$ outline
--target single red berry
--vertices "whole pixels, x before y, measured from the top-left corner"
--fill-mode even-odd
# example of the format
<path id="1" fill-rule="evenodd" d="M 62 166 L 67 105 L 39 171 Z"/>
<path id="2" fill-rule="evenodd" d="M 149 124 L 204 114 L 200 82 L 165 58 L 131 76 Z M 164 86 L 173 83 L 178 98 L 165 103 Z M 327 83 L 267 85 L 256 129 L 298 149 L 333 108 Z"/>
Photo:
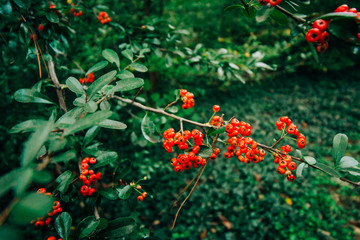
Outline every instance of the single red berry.
<path id="1" fill-rule="evenodd" d="M 297 164 L 296 163 L 291 161 L 292 162 L 289 162 L 287 166 L 289 170 L 295 170 L 297 166 Z"/>
<path id="2" fill-rule="evenodd" d="M 319 41 L 321 43 L 328 42 L 329 40 L 329 33 L 327 31 L 323 31 L 325 32 L 321 33 Z"/>
<path id="3" fill-rule="evenodd" d="M 291 182 L 295 180 L 297 178 L 292 174 L 291 174 L 287 176 L 288 181 L 292 181 Z"/>
<path id="4" fill-rule="evenodd" d="M 43 194 L 46 193 L 46 189 L 45 188 L 41 188 L 37 190 L 37 193 Z"/>
<path id="5" fill-rule="evenodd" d="M 36 227 L 40 227 L 44 226 L 44 221 L 36 221 L 35 225 Z"/>
<path id="6" fill-rule="evenodd" d="M 192 163 L 190 162 L 185 162 L 187 163 L 183 163 L 183 168 L 186 170 L 190 169 L 192 167 Z"/>
<path id="7" fill-rule="evenodd" d="M 340 6 L 333 12 L 344 12 L 348 10 L 349 9 L 348 5 L 344 4 Z"/>
<path id="8" fill-rule="evenodd" d="M 90 175 L 94 174 L 94 170 L 89 170 L 88 174 L 89 172 L 89 176 Z"/>
<path id="9" fill-rule="evenodd" d="M 216 159 L 217 157 L 218 156 L 214 153 L 212 153 L 210 157 L 212 159 Z"/>
<path id="10" fill-rule="evenodd" d="M 280 122 L 286 123 L 287 122 L 289 118 L 286 116 L 282 116 L 284 117 L 280 117 L 279 121 L 280 119 Z"/>
<path id="11" fill-rule="evenodd" d="M 240 125 L 240 121 L 238 119 L 234 118 L 233 118 L 230 123 L 232 124 L 230 125 L 234 125 L 232 126 L 236 127 Z"/>
<path id="12" fill-rule="evenodd" d="M 269 2 L 271 6 L 275 6 L 281 3 L 282 0 L 269 0 Z"/>
<path id="13" fill-rule="evenodd" d="M 285 173 L 286 177 L 287 176 L 289 175 L 293 173 L 289 170 L 286 170 Z"/>
<path id="14" fill-rule="evenodd" d="M 90 196 L 94 194 L 96 190 L 94 188 L 90 188 L 92 189 L 89 189 L 88 194 Z"/>
<path id="15" fill-rule="evenodd" d="M 297 144 L 300 149 L 302 149 L 304 146 L 305 148 L 306 142 L 305 138 L 300 138 L 297 140 Z"/>
<path id="16" fill-rule="evenodd" d="M 285 168 L 287 166 L 287 162 L 283 160 L 279 161 L 279 166 L 283 168 Z"/>
<path id="17" fill-rule="evenodd" d="M 214 152 L 217 156 L 220 152 L 220 149 L 218 148 L 217 147 L 214 151 Z"/>
<path id="18" fill-rule="evenodd" d="M 138 201 L 143 201 L 144 199 L 145 198 L 141 195 L 140 194 L 137 198 Z"/>
<path id="19" fill-rule="evenodd" d="M 325 31 L 327 29 L 328 25 L 328 24 L 325 20 L 321 19 L 319 19 L 315 21 L 314 22 L 312 26 L 313 28 L 317 28 L 321 31 Z"/>
<path id="20" fill-rule="evenodd" d="M 309 30 L 306 35 L 306 40 L 309 42 L 315 42 L 319 40 L 321 32 L 320 30 L 316 28 L 313 28 Z"/>
<path id="21" fill-rule="evenodd" d="M 200 150 L 200 146 L 197 145 L 193 147 L 192 150 L 192 151 L 194 154 L 198 154 L 198 153 Z"/>
<path id="22" fill-rule="evenodd" d="M 283 160 L 289 163 L 290 161 L 291 163 L 292 157 L 289 155 L 287 155 L 283 157 Z"/>
<path id="23" fill-rule="evenodd" d="M 42 24 L 39 24 L 38 29 L 39 31 L 43 31 L 44 27 Z"/>
<path id="24" fill-rule="evenodd" d="M 317 52 L 321 53 L 325 52 L 328 48 L 328 42 L 325 42 L 318 44 L 316 48 Z"/>
<path id="25" fill-rule="evenodd" d="M 231 154 L 232 153 L 226 152 L 225 151 L 224 156 L 225 158 L 229 158 L 232 157 Z"/>
<path id="26" fill-rule="evenodd" d="M 287 152 L 291 152 L 291 150 L 292 150 L 290 145 L 285 145 L 284 147 L 284 151 Z"/>
<path id="27" fill-rule="evenodd" d="M 53 236 L 51 236 L 46 239 L 48 240 L 55 240 L 57 239 Z"/>
<path id="28" fill-rule="evenodd" d="M 279 174 L 284 174 L 285 173 L 285 169 L 283 167 L 279 166 L 280 167 L 276 167 L 278 168 L 276 169 Z"/>
<path id="29" fill-rule="evenodd" d="M 178 172 L 179 173 L 183 171 L 183 166 L 179 165 L 176 165 L 174 168 L 175 172 Z"/>
<path id="30" fill-rule="evenodd" d="M 89 167 L 88 163 L 82 163 L 81 165 L 81 169 L 88 169 Z"/>
<path id="31" fill-rule="evenodd" d="M 55 209 L 59 208 L 60 206 L 60 202 L 58 201 L 54 201 L 53 204 L 52 208 Z"/>
<path id="32" fill-rule="evenodd" d="M 87 157 L 83 159 L 82 162 L 83 163 L 89 163 L 90 159 L 91 158 Z"/>
<path id="33" fill-rule="evenodd" d="M 219 112 L 220 108 L 220 106 L 218 105 L 213 105 L 213 111 L 215 112 Z"/>
<path id="34" fill-rule="evenodd" d="M 265 156 L 266 152 L 264 149 L 260 149 L 259 151 L 259 155 L 262 157 Z"/>
<path id="35" fill-rule="evenodd" d="M 45 225 L 49 225 L 51 221 L 51 217 L 47 217 L 49 218 L 46 218 L 45 223 Z"/>
<path id="36" fill-rule="evenodd" d="M 90 158 L 89 163 L 91 164 L 95 164 L 96 162 L 96 158 Z"/>
<path id="37" fill-rule="evenodd" d="M 348 12 L 355 13 L 357 13 L 357 9 L 356 8 L 352 8 L 348 10 Z"/>
<path id="38" fill-rule="evenodd" d="M 176 166 L 178 162 L 176 158 L 172 158 L 170 162 L 172 166 Z"/>
<path id="39" fill-rule="evenodd" d="M 147 192 L 143 192 L 142 195 L 143 198 L 146 198 L 147 196 Z"/>
<path id="40" fill-rule="evenodd" d="M 102 174 L 103 173 L 100 172 L 96 173 L 96 176 L 99 181 L 102 177 Z"/>
<path id="41" fill-rule="evenodd" d="M 90 175 L 89 180 L 90 182 L 94 182 L 97 181 L 97 176 L 95 174 L 91 174 L 93 175 Z"/>
<path id="42" fill-rule="evenodd" d="M 89 187 L 85 185 L 83 185 L 80 190 L 80 192 L 82 195 L 86 195 L 88 193 L 89 189 Z"/>

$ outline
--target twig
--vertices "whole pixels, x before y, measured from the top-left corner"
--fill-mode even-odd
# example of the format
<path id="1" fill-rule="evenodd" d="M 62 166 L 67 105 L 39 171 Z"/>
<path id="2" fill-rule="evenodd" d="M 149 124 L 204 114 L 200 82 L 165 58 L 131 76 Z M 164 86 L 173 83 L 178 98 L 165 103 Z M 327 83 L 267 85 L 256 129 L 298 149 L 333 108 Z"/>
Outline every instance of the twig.
<path id="1" fill-rule="evenodd" d="M 246 11 L 249 16 L 250 14 L 248 9 L 248 5 L 243 1 L 245 0 L 241 0 L 242 4 L 243 4 Z"/>
<path id="2" fill-rule="evenodd" d="M 134 97 L 131 103 L 132 104 L 133 104 L 137 97 L 139 95 L 143 88 L 143 85 L 138 91 Z"/>
<path id="3" fill-rule="evenodd" d="M 299 23 L 305 23 L 306 21 L 305 19 L 298 17 L 293 14 L 285 9 L 277 5 L 276 4 L 275 8 L 289 17 L 293 19 Z"/>
<path id="4" fill-rule="evenodd" d="M 39 70 L 39 75 L 40 79 L 42 78 L 41 63 L 38 49 L 35 38 L 36 35 L 33 34 L 32 37 L 34 44 L 36 52 L 38 62 Z"/>
<path id="5" fill-rule="evenodd" d="M 182 135 L 184 131 L 183 130 L 183 122 L 184 121 L 180 120 L 180 128 Z"/>
<path id="6" fill-rule="evenodd" d="M 160 114 L 176 119 L 180 121 L 181 120 L 184 122 L 186 122 L 196 126 L 209 128 L 213 128 L 217 129 L 217 127 L 207 124 L 200 123 L 174 115 L 164 111 L 165 110 L 159 109 L 151 108 L 137 102 L 132 102 L 132 100 L 123 98 L 118 96 L 112 96 L 112 98 L 116 99 L 123 102 L 127 103 L 139 108 L 143 109 L 143 110 L 152 112 Z"/>
<path id="7" fill-rule="evenodd" d="M 167 105 L 163 110 L 165 111 L 165 110 L 174 104 L 179 100 L 177 99 Z"/>
<path id="8" fill-rule="evenodd" d="M 53 82 L 56 88 L 56 91 L 58 96 L 60 107 L 64 112 L 67 112 L 67 110 L 64 98 L 62 91 L 61 86 L 56 75 L 55 70 L 54 62 L 51 60 L 49 60 L 48 63 L 49 71 L 51 79 Z"/>
<path id="9" fill-rule="evenodd" d="M 134 63 L 138 61 L 141 57 L 137 57 L 134 61 L 131 62 Z M 129 68 L 131 64 L 130 64 L 123 69 L 126 70 Z"/>
<path id="10" fill-rule="evenodd" d="M 283 138 L 284 137 L 280 137 L 271 147 L 272 148 L 274 148 Z"/>

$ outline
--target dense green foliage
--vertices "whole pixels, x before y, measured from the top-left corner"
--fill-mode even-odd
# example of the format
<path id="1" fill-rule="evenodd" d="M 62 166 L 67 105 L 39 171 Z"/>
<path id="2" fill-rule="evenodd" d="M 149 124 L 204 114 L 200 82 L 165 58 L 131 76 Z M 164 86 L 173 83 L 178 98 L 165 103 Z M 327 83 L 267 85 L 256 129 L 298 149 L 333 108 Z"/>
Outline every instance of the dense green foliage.
<path id="1" fill-rule="evenodd" d="M 171 225 L 178 207 L 189 191 L 184 194 L 176 206 L 171 208 L 176 196 L 196 174 L 196 169 L 176 174 L 169 163 L 173 155 L 165 152 L 160 140 L 162 132 L 170 127 L 180 130 L 179 121 L 140 109 L 115 100 L 104 100 L 94 87 L 97 79 L 106 74 L 126 69 L 116 80 L 118 85 L 117 95 L 131 100 L 143 84 L 142 90 L 135 100 L 151 107 L 163 108 L 175 99 L 179 89 L 184 87 L 195 94 L 196 106 L 184 112 L 178 103 L 171 111 L 179 116 L 199 122 L 207 122 L 212 114 L 212 106 L 218 103 L 227 120 L 234 116 L 252 124 L 253 130 L 252 137 L 260 143 L 270 145 L 280 136 L 274 124 L 280 116 L 288 115 L 301 128 L 309 143 L 303 151 L 303 155 L 315 157 L 319 163 L 333 166 L 331 154 L 334 135 L 344 132 L 349 138 L 346 154 L 358 159 L 360 147 L 359 47 L 332 36 L 329 49 L 319 56 L 305 40 L 296 23 L 289 18 L 279 23 L 273 19 L 258 23 L 240 8 L 224 11 L 228 7 L 242 1 L 163 1 L 87 1 L 76 7 L 85 13 L 79 17 L 72 16 L 67 1 L 53 1 L 57 8 L 63 15 L 59 17 L 49 7 L 50 3 L 41 0 L 29 1 L 2 1 L 0 11 L 1 46 L 0 71 L 1 96 L 0 149 L 0 181 L 5 187 L 0 192 L 0 239 L 45 239 L 51 235 L 58 236 L 59 229 L 75 239 L 91 236 L 95 239 L 103 239 L 107 236 L 130 239 L 247 239 L 355 239 L 359 231 L 358 189 L 309 166 L 293 184 L 277 173 L 270 153 L 262 163 L 246 165 L 233 158 L 228 160 L 222 156 L 208 163 L 199 183 L 180 213 L 175 228 L 171 231 Z M 109 189 L 86 199 L 79 194 L 81 183 L 69 184 L 79 174 L 78 161 L 87 156 L 96 156 L 104 166 L 99 168 L 103 175 L 96 189 Z M 54 61 L 56 74 L 63 89 L 67 110 L 78 107 L 77 123 L 83 111 L 87 113 L 83 126 L 59 120 L 63 115 L 54 85 L 29 35 L 36 31 L 38 45 L 44 55 L 44 62 Z M 31 194 L 41 187 L 56 193 L 64 211 L 46 230 L 37 229 L 28 223 L 28 217 L 42 215 L 50 200 Z M 305 6 L 299 2 L 298 12 L 308 14 L 309 19 L 334 10 L 342 2 L 317 1 Z M 95 73 L 95 83 L 85 91 L 74 83 L 99 61 L 105 66 Z M 124 193 L 125 184 L 142 179 L 146 175 L 148 179 L 140 184 L 151 195 L 142 202 L 136 201 L 137 193 L 133 190 Z M 41 119 L 39 126 L 18 130 L 11 127 L 30 119 Z M 145 113 L 154 125 L 154 130 L 144 137 L 141 127 Z M 101 25 L 96 17 L 100 11 L 106 11 L 112 20 L 109 24 Z M 50 162 L 44 169 L 38 170 L 45 156 L 50 152 Z M 341 171 L 343 177 L 358 183 L 358 177 Z M 101 88 L 113 79 L 113 75 L 98 82 Z M 358 1 L 346 1 L 349 6 L 360 8 Z M 100 221 L 94 218 L 94 206 L 98 206 Z M 112 127 L 105 127 L 104 119 L 114 120 Z M 28 206 L 27 202 L 38 202 L 38 207 Z M 42 75 L 40 80 L 38 62 L 41 61 Z M 185 129 L 194 129 L 192 125 L 184 123 Z M 39 24 L 45 25 L 44 31 L 37 30 Z M 113 91 L 111 83 L 104 93 Z M 148 135 L 157 141 L 150 143 Z M 97 107 L 96 101 L 103 101 Z M 284 3 L 284 8 L 292 9 Z"/>

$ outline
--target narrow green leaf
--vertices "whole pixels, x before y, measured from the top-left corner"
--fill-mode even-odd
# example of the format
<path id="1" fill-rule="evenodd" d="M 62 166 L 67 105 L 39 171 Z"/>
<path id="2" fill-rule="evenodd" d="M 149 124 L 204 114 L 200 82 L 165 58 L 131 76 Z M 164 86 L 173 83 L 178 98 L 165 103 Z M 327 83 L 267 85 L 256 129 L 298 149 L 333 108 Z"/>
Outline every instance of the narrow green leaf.
<path id="1" fill-rule="evenodd" d="M 131 50 L 127 49 L 125 51 L 124 49 L 121 53 L 122 55 L 131 61 L 133 61 L 133 52 Z"/>
<path id="2" fill-rule="evenodd" d="M 135 89 L 140 87 L 144 85 L 144 80 L 140 78 L 130 78 L 128 79 L 124 79 L 120 81 L 116 82 L 116 86 L 115 86 L 110 90 L 105 94 L 107 95 L 111 95 L 119 91 L 127 91 Z"/>
<path id="3" fill-rule="evenodd" d="M 0 197 L 2 197 L 7 191 L 16 186 L 18 178 L 23 173 L 25 169 L 23 168 L 16 168 L 18 169 L 13 169 L 13 170 L 1 176 L 0 177 L 0 186 L 2 186 L 0 189 Z"/>
<path id="4" fill-rule="evenodd" d="M 87 146 L 96 136 L 100 130 L 100 127 L 96 126 L 95 126 L 91 128 L 90 128 L 86 133 L 84 137 L 83 144 L 83 146 Z"/>
<path id="5" fill-rule="evenodd" d="M 94 72 L 98 71 L 104 68 L 108 65 L 108 61 L 102 61 L 98 63 L 97 63 L 88 70 L 85 75 L 87 75 Z"/>
<path id="6" fill-rule="evenodd" d="M 331 20 L 338 19 L 354 19 L 357 15 L 356 13 L 348 12 L 333 12 L 335 13 L 330 13 L 323 15 L 320 16 L 316 19 L 325 19 L 323 20 L 329 19 L 333 19 Z M 316 20 L 315 18 L 314 21 Z"/>
<path id="7" fill-rule="evenodd" d="M 114 200 L 118 199 L 118 195 L 117 191 L 112 188 L 103 188 L 99 190 L 98 193 L 102 196 L 110 200 Z"/>
<path id="8" fill-rule="evenodd" d="M 106 152 L 96 157 L 97 161 L 96 164 L 91 167 L 94 169 L 96 169 L 107 165 L 112 163 L 116 161 L 118 157 L 118 154 L 115 152 Z"/>
<path id="9" fill-rule="evenodd" d="M 120 130 L 126 129 L 127 127 L 127 125 L 121 122 L 113 120 L 107 119 L 105 120 L 104 120 L 97 124 L 99 126 L 105 128 Z"/>
<path id="10" fill-rule="evenodd" d="M 266 6 L 264 6 L 257 11 L 256 16 L 256 21 L 260 23 L 265 21 L 272 13 L 274 9 L 273 7 L 269 7 L 267 4 Z"/>
<path id="11" fill-rule="evenodd" d="M 98 106 L 95 101 L 91 100 L 87 102 L 84 106 L 84 110 L 89 113 L 91 113 L 95 112 L 98 108 Z"/>
<path id="12" fill-rule="evenodd" d="M 77 79 L 73 77 L 69 77 L 66 81 L 66 84 L 69 89 L 70 90 L 75 93 L 78 94 L 85 94 L 85 92 L 80 83 Z"/>
<path id="13" fill-rule="evenodd" d="M 53 199 L 49 196 L 43 194 L 31 193 L 26 196 L 16 203 L 11 210 L 9 218 L 10 218 L 10 221 L 16 224 L 29 224 L 29 222 L 43 216 L 47 214 L 47 213 L 52 207 Z"/>
<path id="14" fill-rule="evenodd" d="M 315 166 L 319 167 L 321 169 L 328 174 L 336 178 L 339 178 L 340 177 L 339 173 L 332 168 L 324 164 L 318 163 L 317 162 Z"/>
<path id="15" fill-rule="evenodd" d="M 79 131 L 90 127 L 108 118 L 112 115 L 112 111 L 108 111 L 104 110 L 106 111 L 99 111 L 94 113 L 90 113 L 85 116 L 85 117 L 79 120 L 72 125 L 71 125 L 66 129 L 64 131 L 64 136 L 66 136 L 70 134 L 72 134 Z"/>
<path id="16" fill-rule="evenodd" d="M 298 167 L 297 165 L 296 171 L 296 175 L 298 178 L 303 177 L 302 175 L 303 169 L 308 167 L 308 165 L 304 163 L 301 163 Z"/>
<path id="17" fill-rule="evenodd" d="M 227 7 L 224 9 L 225 13 L 227 11 L 234 10 L 240 8 L 244 8 L 244 6 L 242 5 L 232 5 Z"/>
<path id="18" fill-rule="evenodd" d="M 49 134 L 53 129 L 54 125 L 52 121 L 48 121 L 48 122 L 44 124 L 42 128 L 37 129 L 29 138 L 25 143 L 24 145 L 24 149 L 21 156 L 21 160 L 22 166 L 26 166 L 30 164 L 35 158 L 40 149 L 46 141 L 48 138 Z"/>
<path id="19" fill-rule="evenodd" d="M 348 168 L 357 167 L 359 163 L 359 162 L 352 157 L 348 156 L 343 156 L 345 157 L 342 157 L 339 163 L 339 167 L 342 168 Z"/>
<path id="20" fill-rule="evenodd" d="M 32 119 L 20 123 L 12 127 L 9 131 L 9 133 L 21 133 L 30 132 L 35 130 L 40 127 L 41 127 L 47 122 L 46 120 L 38 119 Z"/>
<path id="21" fill-rule="evenodd" d="M 90 233 L 91 233 L 97 228 L 100 223 L 100 221 L 97 221 L 94 216 L 89 216 L 81 221 L 78 225 L 76 229 L 77 229 L 77 234 L 79 238 L 80 239 L 86 237 L 88 237 Z"/>
<path id="22" fill-rule="evenodd" d="M 122 79 L 133 78 L 135 77 L 134 74 L 127 70 L 123 70 L 119 72 L 116 76 L 117 78 Z"/>
<path id="23" fill-rule="evenodd" d="M 58 163 L 62 162 L 66 163 L 70 161 L 72 159 L 76 159 L 76 151 L 74 150 L 71 150 L 67 151 L 63 153 L 56 155 L 52 157 L 52 161 Z"/>
<path id="24" fill-rule="evenodd" d="M 16 91 L 14 95 L 15 100 L 22 103 L 33 103 L 52 104 L 56 104 L 48 100 L 47 96 L 44 95 L 34 89 L 20 89 Z"/>
<path id="25" fill-rule="evenodd" d="M 155 125 L 150 119 L 146 112 L 146 114 L 143 119 L 141 125 L 141 130 L 145 139 L 151 142 L 151 143 L 155 143 L 160 141 L 160 139 L 159 137 L 155 135 Z"/>
<path id="26" fill-rule="evenodd" d="M 288 17 L 284 14 L 275 8 L 273 12 L 272 12 L 270 16 L 276 21 L 280 24 L 283 25 L 287 25 L 288 23 Z"/>
<path id="27" fill-rule="evenodd" d="M 100 232 L 100 237 L 105 238 L 111 238 L 115 237 L 117 238 L 122 237 L 131 233 L 136 229 L 136 223 L 134 219 L 129 217 L 122 217 L 118 218 L 108 222 L 108 226 L 107 227 L 104 231 Z"/>
<path id="28" fill-rule="evenodd" d="M 59 235 L 63 240 L 67 240 L 69 237 L 72 223 L 72 219 L 71 215 L 67 212 L 63 212 L 58 216 L 57 217 L 55 221 L 55 228 L 57 231 Z"/>
<path id="29" fill-rule="evenodd" d="M 119 192 L 118 193 L 119 198 L 124 200 L 129 198 L 133 190 L 131 186 L 129 185 L 126 186 L 122 188 L 117 188 L 115 189 Z"/>
<path id="30" fill-rule="evenodd" d="M 57 178 L 55 181 L 54 186 L 55 184 L 55 192 L 56 190 L 64 194 L 67 190 L 71 182 L 75 177 L 76 176 L 72 174 L 70 170 L 67 170 L 58 177 Z"/>
<path id="31" fill-rule="evenodd" d="M 147 72 L 148 70 L 148 68 L 144 65 L 137 63 L 132 63 L 131 65 L 130 63 L 130 67 L 139 72 Z"/>
<path id="32" fill-rule="evenodd" d="M 15 188 L 15 192 L 16 196 L 19 196 L 24 193 L 28 186 L 28 185 L 31 181 L 33 174 L 33 170 L 32 168 L 28 168 L 24 170 L 21 175 L 19 175 L 17 179 L 17 183 Z"/>
<path id="33" fill-rule="evenodd" d="M 76 121 L 81 115 L 83 113 L 83 109 L 79 107 L 75 107 L 63 115 L 57 120 L 56 125 L 57 127 L 62 128 L 67 127 L 67 126 L 75 123 Z"/>
<path id="34" fill-rule="evenodd" d="M 111 63 L 115 63 L 118 68 L 120 68 L 120 62 L 118 54 L 114 51 L 110 49 L 106 49 L 102 51 L 102 55 L 105 59 Z"/>
<path id="35" fill-rule="evenodd" d="M 342 157 L 343 156 L 346 149 L 347 148 L 348 138 L 345 134 L 339 133 L 334 137 L 333 141 L 332 158 L 333 156 L 334 165 L 336 168 L 339 164 L 339 162 Z"/>
<path id="36" fill-rule="evenodd" d="M 90 99 L 91 100 L 97 92 L 101 90 L 104 86 L 108 84 L 113 80 L 117 73 L 114 69 L 113 71 L 110 72 L 105 74 L 98 79 L 93 82 L 89 87 L 87 92 L 88 94 L 88 99 Z"/>
<path id="37" fill-rule="evenodd" d="M 306 156 L 303 158 L 309 165 L 313 165 L 317 163 L 316 159 L 310 156 Z"/>

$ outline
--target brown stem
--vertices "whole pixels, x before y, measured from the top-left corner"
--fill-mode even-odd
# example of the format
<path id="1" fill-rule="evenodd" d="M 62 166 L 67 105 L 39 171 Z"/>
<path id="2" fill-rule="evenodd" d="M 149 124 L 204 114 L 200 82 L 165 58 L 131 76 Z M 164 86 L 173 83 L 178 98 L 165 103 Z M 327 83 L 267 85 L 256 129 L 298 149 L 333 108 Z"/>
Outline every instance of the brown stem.
<path id="1" fill-rule="evenodd" d="M 67 112 L 67 110 L 64 98 L 62 91 L 61 86 L 58 80 L 57 76 L 55 72 L 55 66 L 53 61 L 51 60 L 49 60 L 48 63 L 49 71 L 51 79 L 53 82 L 56 88 L 56 91 L 58 96 L 60 107 L 64 112 Z"/>
<path id="2" fill-rule="evenodd" d="M 175 100 L 167 105 L 163 110 L 165 111 L 166 109 L 175 104 L 178 100 L 177 98 L 176 100 Z"/>
<path id="3" fill-rule="evenodd" d="M 141 57 L 136 58 L 134 61 L 131 62 L 133 63 L 137 62 Z M 130 64 L 123 69 L 126 70 L 127 70 L 130 66 L 132 64 Z"/>
<path id="4" fill-rule="evenodd" d="M 143 85 L 138 91 L 134 97 L 131 104 L 133 104 L 133 103 L 136 99 L 138 95 L 139 95 L 143 88 Z"/>
<path id="5" fill-rule="evenodd" d="M 271 147 L 272 148 L 273 148 L 284 138 L 282 137 L 278 139 Z"/>
<path id="6" fill-rule="evenodd" d="M 305 19 L 298 17 L 293 14 L 285 9 L 277 5 L 276 4 L 275 8 L 289 17 L 293 19 L 299 23 L 305 23 L 306 21 Z"/>
<path id="7" fill-rule="evenodd" d="M 202 127 L 213 128 L 217 129 L 216 127 L 208 124 L 204 124 L 180 117 L 173 114 L 168 113 L 161 109 L 157 109 L 149 107 L 146 106 L 137 102 L 132 102 L 132 100 L 123 98 L 118 96 L 113 96 L 111 97 L 118 100 L 129 104 L 142 109 L 146 111 L 148 111 L 164 115 L 180 121 L 181 120 L 184 122 L 186 122 L 196 126 Z"/>

